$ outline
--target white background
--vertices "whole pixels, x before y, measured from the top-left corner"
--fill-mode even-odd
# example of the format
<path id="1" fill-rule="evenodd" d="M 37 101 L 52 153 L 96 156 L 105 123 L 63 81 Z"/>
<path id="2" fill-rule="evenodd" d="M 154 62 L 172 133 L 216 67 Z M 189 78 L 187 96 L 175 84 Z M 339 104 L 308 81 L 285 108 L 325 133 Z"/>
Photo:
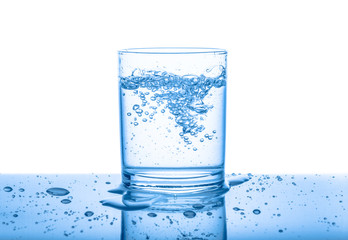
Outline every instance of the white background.
<path id="1" fill-rule="evenodd" d="M 226 164 L 227 172 L 276 173 L 348 173 L 348 1 L 297 0 L 253 1 L 178 1 L 87 1 L 66 0 L 54 1 L 4 1 L 0 1 L 0 173 L 119 173 L 120 169 L 117 74 L 117 50 L 130 47 L 179 46 L 220 47 L 228 50 L 228 118 Z"/>

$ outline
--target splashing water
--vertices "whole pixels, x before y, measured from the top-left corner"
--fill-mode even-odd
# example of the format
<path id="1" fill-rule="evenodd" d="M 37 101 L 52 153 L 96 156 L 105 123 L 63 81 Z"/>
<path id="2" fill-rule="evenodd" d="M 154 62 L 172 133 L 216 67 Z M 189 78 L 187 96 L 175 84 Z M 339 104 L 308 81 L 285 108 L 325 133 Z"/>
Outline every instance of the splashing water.
<path id="1" fill-rule="evenodd" d="M 142 122 L 152 121 L 159 112 L 163 114 L 168 111 L 170 115 L 167 117 L 175 122 L 175 127 L 181 128 L 180 136 L 187 146 L 192 144 L 191 137 L 198 136 L 200 132 L 204 132 L 206 128 L 203 124 L 203 116 L 211 109 L 215 106 L 204 103 L 205 99 L 209 95 L 211 88 L 220 88 L 226 86 L 226 71 L 223 66 L 215 66 L 220 74 L 213 77 L 207 77 L 203 75 L 187 75 L 181 76 L 162 71 L 147 71 L 138 69 L 134 70 L 131 76 L 124 77 L 120 77 L 120 87 L 125 90 L 133 90 L 133 94 L 139 98 L 139 103 L 134 104 L 131 109 L 135 113 L 128 112 L 126 115 L 130 117 L 134 115 L 142 118 Z M 205 139 L 212 140 L 217 130 L 211 130 L 213 131 L 204 133 Z M 138 126 L 140 123 L 137 118 L 134 118 L 134 126 Z M 194 147 L 192 151 L 197 151 L 198 147 Z"/>

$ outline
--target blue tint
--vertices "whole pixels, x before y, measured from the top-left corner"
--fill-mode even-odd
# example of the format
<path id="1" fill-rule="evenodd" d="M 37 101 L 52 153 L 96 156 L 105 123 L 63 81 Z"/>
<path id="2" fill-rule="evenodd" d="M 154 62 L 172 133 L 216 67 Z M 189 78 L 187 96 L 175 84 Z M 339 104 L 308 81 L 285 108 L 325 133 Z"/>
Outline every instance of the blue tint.
<path id="1" fill-rule="evenodd" d="M 348 177 L 343 175 L 279 175 L 249 175 L 250 179 L 241 183 L 241 179 L 247 179 L 246 175 L 230 175 L 225 178 L 240 185 L 231 184 L 230 192 L 216 190 L 206 194 L 187 194 L 182 197 L 128 190 L 124 188 L 105 184 L 107 182 L 120 182 L 120 175 L 17 175 L 0 175 L 0 239 L 52 240 L 65 239 L 99 239 L 110 240 L 125 239 L 181 239 L 209 239 L 274 240 L 278 239 L 321 240 L 348 240 Z M 46 191 L 57 185 L 70 192 L 68 196 L 58 196 L 50 195 Z M 103 199 L 133 211 L 121 211 L 100 203 Z M 2 190 L 9 185 L 13 189 L 10 193 Z M 61 204 L 64 199 L 74 200 L 67 204 Z M 142 205 L 143 208 L 133 209 Z M 19 191 L 20 187 L 26 191 Z"/>

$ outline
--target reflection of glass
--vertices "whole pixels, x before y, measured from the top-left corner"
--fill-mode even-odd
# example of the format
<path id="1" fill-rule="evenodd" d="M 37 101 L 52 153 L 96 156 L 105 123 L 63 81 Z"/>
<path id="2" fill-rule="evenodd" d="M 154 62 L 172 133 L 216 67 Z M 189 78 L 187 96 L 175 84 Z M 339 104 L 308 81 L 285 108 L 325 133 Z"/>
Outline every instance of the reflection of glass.
<path id="1" fill-rule="evenodd" d="M 149 208 L 138 211 L 122 211 L 122 222 L 121 239 L 127 240 L 132 239 L 153 239 L 161 240 L 170 239 L 191 240 L 216 239 L 220 240 L 227 239 L 226 234 L 226 224 L 225 201 L 223 196 L 210 199 L 201 199 L 192 197 L 188 198 L 167 199 L 166 203 L 161 202 Z"/>
<path id="2" fill-rule="evenodd" d="M 226 61 L 227 53 L 224 49 L 204 48 L 149 48 L 147 49 L 128 49 L 119 51 L 119 75 L 122 166 L 123 183 L 129 187 L 148 189 L 151 188 L 163 191 L 196 191 L 200 188 L 222 186 L 224 179 L 225 123 L 226 73 Z"/>

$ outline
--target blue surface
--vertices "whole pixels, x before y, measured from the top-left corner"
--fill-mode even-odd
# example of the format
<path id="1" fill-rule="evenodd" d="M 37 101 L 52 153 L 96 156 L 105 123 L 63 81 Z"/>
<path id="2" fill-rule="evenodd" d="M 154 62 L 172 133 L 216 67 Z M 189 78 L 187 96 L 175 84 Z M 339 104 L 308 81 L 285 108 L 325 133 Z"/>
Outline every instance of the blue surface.
<path id="1" fill-rule="evenodd" d="M 330 176 L 326 175 L 265 175 L 253 176 L 251 180 L 241 185 L 232 187 L 226 195 L 208 203 L 200 204 L 199 199 L 180 208 L 171 208 L 170 204 L 159 207 L 127 212 L 100 205 L 100 200 L 117 197 L 108 191 L 119 185 L 120 175 L 0 175 L 0 240 L 21 239 L 105 239 L 250 239 L 320 239 L 348 240 L 348 177 L 343 175 Z M 69 191 L 60 190 L 57 194 L 62 196 L 52 196 L 52 188 L 61 188 Z"/>

